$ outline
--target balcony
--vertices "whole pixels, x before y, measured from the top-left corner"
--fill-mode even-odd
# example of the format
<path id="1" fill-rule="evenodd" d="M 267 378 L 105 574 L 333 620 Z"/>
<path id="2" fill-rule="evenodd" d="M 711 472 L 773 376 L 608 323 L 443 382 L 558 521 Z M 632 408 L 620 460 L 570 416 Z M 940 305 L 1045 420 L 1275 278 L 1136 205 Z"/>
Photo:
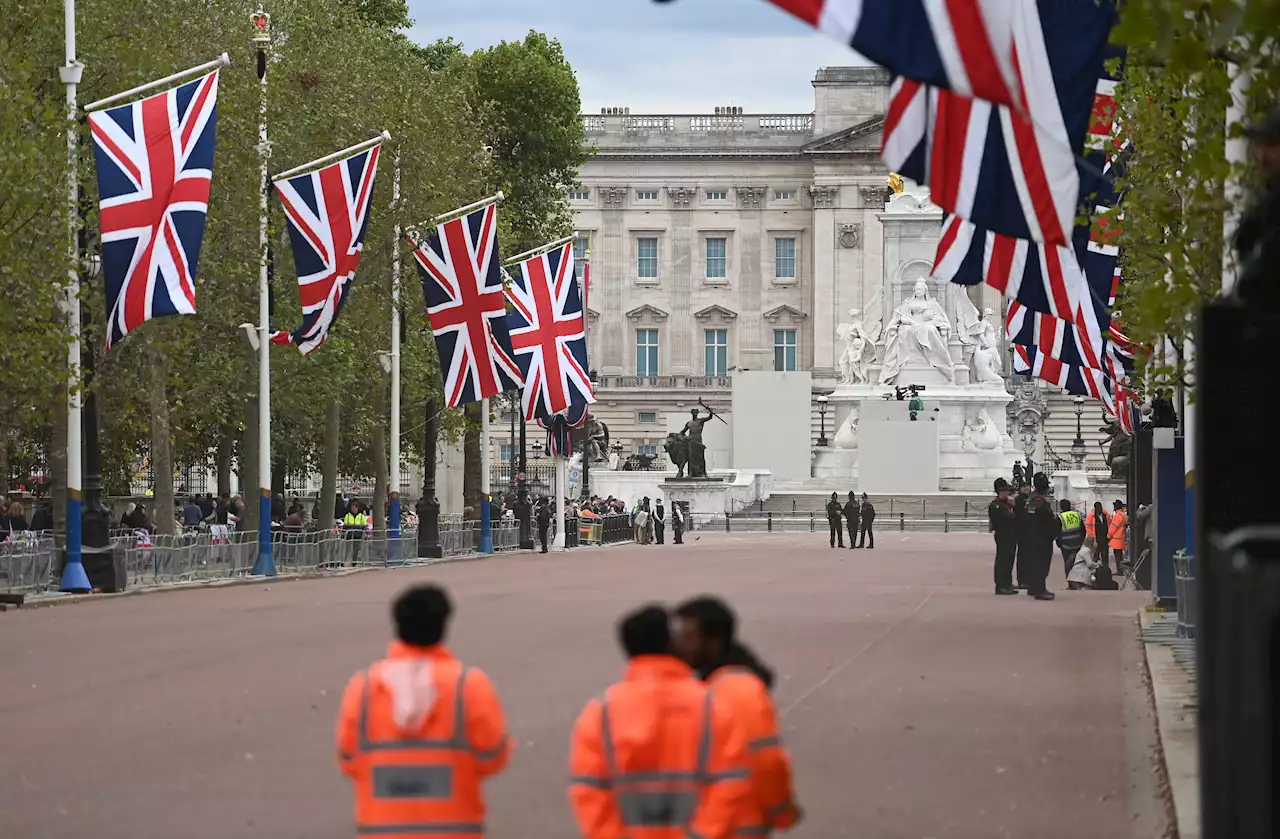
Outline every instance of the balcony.
<path id="1" fill-rule="evenodd" d="M 601 390 L 614 388 L 631 389 L 686 389 L 690 390 L 727 389 L 732 387 L 732 378 L 728 376 L 719 377 L 715 376 L 677 375 L 655 376 L 632 376 L 600 375 L 596 388 Z"/>
<path id="2" fill-rule="evenodd" d="M 698 115 L 644 115 L 610 114 L 606 115 L 586 115 L 582 117 L 587 140 L 605 154 L 660 148 L 675 151 L 682 149 L 705 150 L 724 147 L 725 151 L 733 150 L 786 151 L 796 150 L 813 136 L 813 114 L 754 115 L 750 114 Z"/>

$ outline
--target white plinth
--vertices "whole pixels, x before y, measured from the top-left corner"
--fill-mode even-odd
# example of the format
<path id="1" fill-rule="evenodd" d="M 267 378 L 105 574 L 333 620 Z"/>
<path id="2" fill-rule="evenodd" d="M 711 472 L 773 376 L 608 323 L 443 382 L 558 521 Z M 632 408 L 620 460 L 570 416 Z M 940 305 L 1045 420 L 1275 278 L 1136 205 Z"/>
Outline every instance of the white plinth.
<path id="1" fill-rule="evenodd" d="M 726 480 L 684 479 L 669 478 L 662 482 L 662 489 L 668 500 L 686 503 L 691 515 L 724 515 L 729 509 L 729 498 L 732 485 Z"/>
<path id="2" fill-rule="evenodd" d="M 918 412 L 916 420 L 911 420 L 907 402 L 892 401 L 886 402 L 867 401 L 862 404 L 862 412 L 859 427 L 859 467 L 858 482 L 860 491 L 877 494 L 919 494 L 936 492 L 940 484 L 939 461 L 939 426 L 935 412 L 930 410 Z"/>
<path id="3" fill-rule="evenodd" d="M 920 395 L 925 407 L 917 419 L 936 425 L 937 478 L 929 464 L 915 465 L 914 442 L 877 438 L 868 428 L 874 417 L 884 417 L 887 410 L 906 411 L 907 402 L 885 401 L 882 396 L 893 391 L 889 386 L 866 384 L 838 387 L 829 397 L 837 429 L 843 427 L 851 412 L 858 411 L 857 433 L 851 448 L 814 448 L 812 477 L 856 481 L 859 491 L 929 493 L 943 491 L 990 492 L 995 478 L 1011 475 L 1013 463 L 1023 456 L 1006 432 L 1007 405 L 1013 400 L 1001 384 L 945 384 L 925 383 L 926 390 Z M 916 473 L 922 480 L 912 482 L 921 488 L 910 490 L 891 490 L 871 487 L 866 467 L 869 459 L 893 458 L 899 463 L 898 470 Z M 977 434 L 976 421 L 982 411 L 989 421 L 985 434 Z M 924 482 L 933 479 L 935 483 L 925 490 Z"/>

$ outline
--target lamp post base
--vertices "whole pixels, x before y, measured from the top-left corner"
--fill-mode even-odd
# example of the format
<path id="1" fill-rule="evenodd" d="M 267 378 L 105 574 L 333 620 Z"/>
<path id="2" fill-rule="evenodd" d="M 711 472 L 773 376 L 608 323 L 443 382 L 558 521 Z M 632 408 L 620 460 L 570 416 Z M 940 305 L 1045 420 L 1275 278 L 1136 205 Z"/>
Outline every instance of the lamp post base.
<path id="1" fill-rule="evenodd" d="M 429 496 L 424 490 L 424 496 L 418 502 L 415 509 L 419 518 L 417 553 L 418 559 L 438 559 L 443 558 L 443 549 L 439 542 L 439 515 L 440 505 L 433 493 Z"/>

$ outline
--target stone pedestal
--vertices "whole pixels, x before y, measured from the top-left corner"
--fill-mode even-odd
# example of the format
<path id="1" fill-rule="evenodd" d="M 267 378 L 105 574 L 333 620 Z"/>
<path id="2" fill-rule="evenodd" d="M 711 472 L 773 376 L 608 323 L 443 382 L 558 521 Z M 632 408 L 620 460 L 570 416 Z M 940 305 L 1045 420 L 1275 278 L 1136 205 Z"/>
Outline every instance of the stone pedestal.
<path id="1" fill-rule="evenodd" d="M 729 511 L 729 500 L 730 484 L 717 476 L 707 478 L 668 478 L 662 482 L 663 492 L 669 500 L 686 503 L 688 512 L 692 515 L 723 515 Z"/>

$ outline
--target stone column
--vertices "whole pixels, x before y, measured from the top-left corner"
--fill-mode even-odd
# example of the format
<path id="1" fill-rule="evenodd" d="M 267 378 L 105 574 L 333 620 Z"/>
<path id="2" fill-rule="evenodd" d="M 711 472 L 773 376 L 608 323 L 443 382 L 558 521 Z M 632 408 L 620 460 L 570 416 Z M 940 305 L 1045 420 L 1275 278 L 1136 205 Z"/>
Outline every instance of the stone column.
<path id="1" fill-rule="evenodd" d="M 772 369 L 772 362 L 763 367 L 762 356 L 761 319 L 757 314 L 763 311 L 762 298 L 766 272 L 764 257 L 765 242 L 762 227 L 762 208 L 765 197 L 765 187 L 735 187 L 740 211 L 738 231 L 741 238 L 739 249 L 742 264 L 740 274 L 742 311 L 753 314 L 739 321 L 737 364 L 752 370 Z"/>
<path id="2" fill-rule="evenodd" d="M 837 347 L 836 330 L 839 322 L 837 261 L 836 205 L 839 187 L 832 185 L 815 185 L 809 188 L 814 202 L 813 245 L 813 298 L 812 307 L 813 374 L 815 379 L 835 376 L 837 361 L 841 348 Z"/>
<path id="3" fill-rule="evenodd" d="M 666 187 L 672 211 L 672 227 L 670 269 L 669 275 L 672 309 L 669 334 L 671 366 L 668 371 L 674 375 L 690 375 L 694 373 L 693 358 L 694 339 L 692 309 L 693 242 L 691 211 L 695 190 L 691 187 Z"/>
<path id="4" fill-rule="evenodd" d="M 623 308 L 623 287 L 632 280 L 630 268 L 627 262 L 628 247 L 623 221 L 623 212 L 628 186 L 615 187 L 603 187 L 599 189 L 603 205 L 600 239 L 600 275 L 595 281 L 598 296 L 592 298 L 600 313 L 601 328 L 596 339 L 602 347 L 600 373 L 620 375 L 631 371 L 626 371 L 626 354 L 627 326 Z"/>

